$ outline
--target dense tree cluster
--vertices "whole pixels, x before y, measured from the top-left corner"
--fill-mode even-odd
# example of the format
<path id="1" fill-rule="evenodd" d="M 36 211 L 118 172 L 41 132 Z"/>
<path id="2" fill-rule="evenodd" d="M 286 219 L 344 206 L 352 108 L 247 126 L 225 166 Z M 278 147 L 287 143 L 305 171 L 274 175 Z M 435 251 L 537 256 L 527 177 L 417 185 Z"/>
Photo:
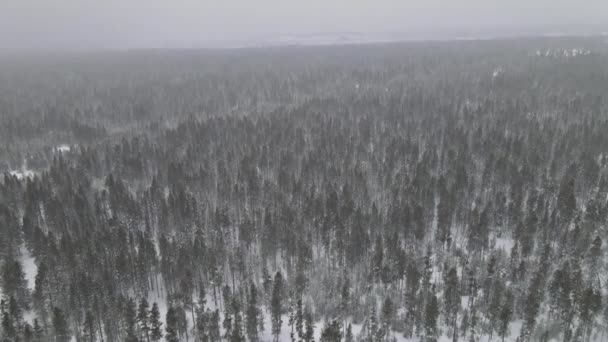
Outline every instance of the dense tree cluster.
<path id="1" fill-rule="evenodd" d="M 608 93 L 608 47 L 598 39 L 578 38 L 246 50 L 242 52 L 153 52 L 101 57 L 104 68 L 82 60 L 64 62 L 74 75 L 68 80 L 39 65 L 18 77 L 8 67 L 0 71 L 15 81 L 0 98 L 2 155 L 6 172 L 0 182 L 0 336 L 7 341 L 118 341 L 263 341 L 265 336 L 294 341 L 390 341 L 396 336 L 433 341 L 444 335 L 454 341 L 488 339 L 583 341 L 608 335 L 608 290 L 606 286 L 608 221 L 608 109 L 603 96 Z M 535 54 L 536 49 L 567 49 L 585 45 L 592 53 L 575 56 Z M 23 159 L 34 172 L 30 177 L 7 172 Z M 36 268 L 35 279 L 27 279 L 24 260 L 33 258 Z M 74 146 L 66 153 L 49 144 L 65 138 Z M 56 78 L 57 88 L 44 88 Z"/>

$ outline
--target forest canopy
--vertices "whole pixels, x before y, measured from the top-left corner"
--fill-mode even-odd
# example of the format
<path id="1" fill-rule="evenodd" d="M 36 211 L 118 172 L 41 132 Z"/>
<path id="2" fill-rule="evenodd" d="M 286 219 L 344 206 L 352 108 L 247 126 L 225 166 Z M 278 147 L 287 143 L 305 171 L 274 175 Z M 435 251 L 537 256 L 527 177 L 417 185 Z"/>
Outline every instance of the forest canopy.
<path id="1" fill-rule="evenodd" d="M 2 341 L 190 341 L 550 341 L 602 341 L 608 337 L 607 246 L 608 218 L 608 44 L 604 37 L 544 38 L 217 50 L 155 50 L 54 56 L 46 60 L 3 58 L 0 64 L 0 332 Z"/>

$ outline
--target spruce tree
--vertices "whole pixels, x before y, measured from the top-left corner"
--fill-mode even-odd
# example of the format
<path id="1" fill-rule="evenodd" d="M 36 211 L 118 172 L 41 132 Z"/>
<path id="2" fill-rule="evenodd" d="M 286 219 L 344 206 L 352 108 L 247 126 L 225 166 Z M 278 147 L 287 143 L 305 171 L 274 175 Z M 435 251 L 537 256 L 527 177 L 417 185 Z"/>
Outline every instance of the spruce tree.
<path id="1" fill-rule="evenodd" d="M 144 296 L 140 301 L 136 318 L 140 329 L 142 332 L 147 342 L 151 341 L 150 340 L 150 332 L 151 328 L 150 319 L 150 313 L 148 301 Z"/>
<path id="2" fill-rule="evenodd" d="M 66 342 L 70 341 L 71 337 L 68 326 L 67 320 L 63 312 L 59 307 L 55 307 L 53 311 L 53 317 L 52 322 L 55 339 L 56 342 Z"/>
<path id="3" fill-rule="evenodd" d="M 18 338 L 17 334 L 17 330 L 16 323 L 11 316 L 7 311 L 3 311 L 2 314 L 2 329 L 4 340 L 4 341 L 8 342 L 9 341 L 15 340 Z"/>
<path id="4" fill-rule="evenodd" d="M 392 323 L 394 319 L 395 313 L 395 308 L 393 303 L 390 297 L 386 297 L 383 303 L 382 308 L 382 328 L 386 333 L 386 334 L 390 333 L 392 327 Z"/>
<path id="5" fill-rule="evenodd" d="M 217 308 L 211 315 L 211 317 L 209 321 L 209 340 L 212 341 L 220 341 L 221 336 L 220 327 L 220 316 L 219 311 Z"/>
<path id="6" fill-rule="evenodd" d="M 274 336 L 276 342 L 277 341 L 281 330 L 282 320 L 281 316 L 282 312 L 283 291 L 283 279 L 281 273 L 277 272 L 274 279 L 274 285 L 272 293 L 271 304 L 271 310 L 272 332 Z"/>
<path id="7" fill-rule="evenodd" d="M 208 326 L 210 318 L 210 313 L 206 307 L 206 291 L 205 286 L 202 281 L 199 285 L 199 292 L 196 310 L 196 331 L 200 341 L 207 341 L 209 337 L 208 334 Z"/>
<path id="8" fill-rule="evenodd" d="M 40 324 L 38 320 L 39 319 L 34 319 L 34 328 L 33 326 L 34 332 L 34 338 L 36 342 L 42 342 L 44 339 L 45 341 L 45 333 L 43 328 Z"/>
<path id="9" fill-rule="evenodd" d="M 341 324 L 338 320 L 333 320 L 326 324 L 322 331 L 320 338 L 320 342 L 342 342 L 342 329 Z"/>
<path id="10" fill-rule="evenodd" d="M 167 312 L 165 321 L 166 325 L 165 327 L 166 333 L 165 338 L 166 342 L 179 342 L 178 325 L 179 324 L 178 320 L 178 316 L 176 308 L 170 307 Z"/>
<path id="11" fill-rule="evenodd" d="M 29 309 L 30 300 L 27 285 L 27 281 L 25 278 L 25 273 L 21 264 L 18 260 L 9 259 L 4 261 L 2 269 L 2 287 L 4 295 L 8 298 L 13 297 L 17 300 L 19 306 L 25 309 Z"/>
<path id="12" fill-rule="evenodd" d="M 241 305 L 238 296 L 234 295 L 231 300 L 231 304 L 233 315 L 233 324 L 232 331 L 230 337 L 230 342 L 244 342 L 245 338 L 242 331 L 242 326 Z"/>
<path id="13" fill-rule="evenodd" d="M 315 326 L 311 312 L 307 309 L 306 308 L 304 315 L 305 330 L 303 340 L 305 342 L 314 342 L 314 332 Z"/>
<path id="14" fill-rule="evenodd" d="M 83 326 L 84 335 L 85 339 L 86 342 L 95 342 L 96 340 L 96 334 L 95 319 L 92 312 L 90 310 L 86 312 L 85 316 L 85 320 Z"/>
<path id="15" fill-rule="evenodd" d="M 224 338 L 228 339 L 232 333 L 233 318 L 232 315 L 232 305 L 231 307 L 232 297 L 230 286 L 226 285 L 222 289 L 222 295 L 224 303 L 224 319 L 222 324 L 224 329 Z"/>
<path id="16" fill-rule="evenodd" d="M 246 319 L 246 330 L 248 338 L 250 342 L 257 342 L 258 340 L 259 310 L 258 305 L 257 290 L 253 281 L 250 285 L 249 296 L 249 301 L 247 306 Z"/>
<path id="17" fill-rule="evenodd" d="M 300 298 L 297 300 L 296 307 L 295 320 L 295 324 L 297 335 L 300 340 L 303 338 L 304 334 L 304 315 L 302 301 Z"/>
<path id="18" fill-rule="evenodd" d="M 22 330 L 23 342 L 32 342 L 34 339 L 34 334 L 32 326 L 27 322 L 24 322 Z"/>
<path id="19" fill-rule="evenodd" d="M 347 327 L 346 333 L 345 336 L 345 342 L 354 342 L 354 338 L 352 330 L 352 325 L 349 323 Z"/>
<path id="20" fill-rule="evenodd" d="M 160 341 L 163 336 L 162 329 L 162 323 L 160 319 L 160 314 L 158 306 L 155 301 L 152 306 L 150 313 L 150 337 L 151 341 L 156 342 Z"/>
<path id="21" fill-rule="evenodd" d="M 139 338 L 136 325 L 137 323 L 137 319 L 136 306 L 135 301 L 131 298 L 129 298 L 126 303 L 124 314 L 125 327 L 126 333 L 126 342 L 138 342 Z"/>
<path id="22" fill-rule="evenodd" d="M 437 340 L 438 334 L 438 330 L 437 323 L 438 325 L 439 307 L 437 298 L 433 290 L 427 301 L 425 308 L 424 317 L 424 321 L 425 337 L 427 342 L 433 342 Z"/>
<path id="23" fill-rule="evenodd" d="M 460 285 L 457 272 L 455 268 L 451 268 L 448 273 L 445 281 L 444 296 L 444 313 L 446 321 L 453 331 L 452 336 L 453 341 L 456 342 L 458 334 L 457 331 L 457 320 L 458 312 L 461 306 Z"/>
<path id="24" fill-rule="evenodd" d="M 502 305 L 500 309 L 499 319 L 498 334 L 503 342 L 507 333 L 509 330 L 509 325 L 512 318 L 513 312 L 513 307 L 512 309 L 513 301 L 513 297 L 511 292 L 507 292 L 504 298 Z"/>

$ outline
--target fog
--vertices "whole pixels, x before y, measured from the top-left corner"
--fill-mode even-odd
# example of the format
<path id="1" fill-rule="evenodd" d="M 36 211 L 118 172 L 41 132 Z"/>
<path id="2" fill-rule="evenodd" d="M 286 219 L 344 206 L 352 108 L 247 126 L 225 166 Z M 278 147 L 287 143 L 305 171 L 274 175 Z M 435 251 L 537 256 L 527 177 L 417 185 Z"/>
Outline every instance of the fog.
<path id="1" fill-rule="evenodd" d="M 607 30 L 608 16 L 608 1 L 600 0 L 577 1 L 555 0 L 427 0 L 308 0 L 304 1 L 270 0 L 235 1 L 231 0 L 177 0 L 173 1 L 153 0 L 0 0 L 0 44 L 3 51 L 33 50 L 159 48 L 224 46 L 261 43 L 269 41 L 319 34 L 350 34 L 357 33 L 406 37 L 411 38 L 506 35 L 599 33 Z"/>

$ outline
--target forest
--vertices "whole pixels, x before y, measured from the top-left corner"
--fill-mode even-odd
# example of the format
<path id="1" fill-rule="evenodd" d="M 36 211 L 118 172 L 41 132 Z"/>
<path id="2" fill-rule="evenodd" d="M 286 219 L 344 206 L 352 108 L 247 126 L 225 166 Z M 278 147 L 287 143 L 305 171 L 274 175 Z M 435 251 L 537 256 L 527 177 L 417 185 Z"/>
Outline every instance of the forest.
<path id="1" fill-rule="evenodd" d="M 0 59 L 0 341 L 115 342 L 290 342 L 490 342 L 599 342 L 608 340 L 608 184 L 608 39 L 604 37 L 543 38 L 194 50 L 144 50 L 64 54 L 33 58 L 8 55 Z"/>

